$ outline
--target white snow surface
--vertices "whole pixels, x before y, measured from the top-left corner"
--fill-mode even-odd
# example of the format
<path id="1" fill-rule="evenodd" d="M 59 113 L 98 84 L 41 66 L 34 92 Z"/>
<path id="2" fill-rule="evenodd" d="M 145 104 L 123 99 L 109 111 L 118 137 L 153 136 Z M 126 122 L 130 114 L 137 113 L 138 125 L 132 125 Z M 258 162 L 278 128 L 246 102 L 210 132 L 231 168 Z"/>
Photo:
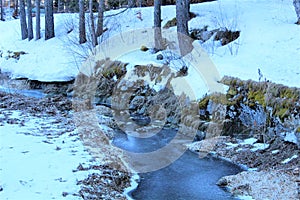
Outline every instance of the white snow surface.
<path id="1" fill-rule="evenodd" d="M 0 186 L 4 189 L 0 193 L 0 199 L 62 199 L 63 192 L 70 194 L 63 199 L 82 199 L 72 195 L 80 190 L 80 185 L 76 185 L 77 181 L 86 178 L 91 171 L 81 171 L 73 172 L 79 164 L 86 165 L 93 164 L 92 157 L 86 150 L 78 136 L 74 131 L 57 136 L 63 129 L 51 126 L 57 120 L 53 117 L 29 117 L 17 111 L 9 112 L 3 111 L 2 113 L 11 114 L 10 119 L 21 119 L 25 120 L 25 125 L 21 126 L 18 124 L 5 124 L 0 126 Z"/>
<path id="2" fill-rule="evenodd" d="M 296 87 L 300 85 L 300 26 L 295 25 L 296 15 L 291 1 L 277 0 L 246 0 L 242 1 L 232 0 L 221 0 L 213 2 L 191 5 L 191 10 L 198 16 L 188 22 L 190 29 L 203 27 L 207 24 L 209 30 L 222 27 L 241 31 L 240 38 L 226 46 L 221 46 L 216 42 L 210 40 L 203 44 L 203 47 L 209 54 L 221 76 L 228 75 L 238 77 L 242 79 L 248 79 L 259 80 L 258 69 L 262 72 L 263 78 L 274 82 Z M 67 81 L 73 79 L 78 73 L 78 69 L 81 65 L 83 58 L 88 52 L 88 45 L 73 45 L 77 43 L 78 29 L 78 14 L 55 14 L 55 31 L 56 37 L 46 41 L 42 39 L 29 41 L 21 39 L 19 20 L 0 21 L 0 49 L 2 53 L 0 60 L 0 67 L 2 72 L 10 72 L 12 77 L 17 78 L 23 77 L 35 80 L 46 81 Z M 106 18 L 105 25 L 108 29 L 103 36 L 102 40 L 115 34 L 141 28 L 149 28 L 153 26 L 153 7 L 131 9 L 112 17 Z M 175 16 L 175 6 L 162 6 L 162 25 Z M 18 60 L 4 58 L 8 51 L 23 51 L 27 53 Z M 139 54 L 128 60 L 136 63 L 144 63 L 143 57 Z M 116 14 L 120 10 L 107 11 L 105 15 Z M 44 21 L 42 17 L 42 37 L 44 33 Z M 136 18 L 139 10 L 143 20 Z M 173 26 L 171 29 L 176 30 Z"/>

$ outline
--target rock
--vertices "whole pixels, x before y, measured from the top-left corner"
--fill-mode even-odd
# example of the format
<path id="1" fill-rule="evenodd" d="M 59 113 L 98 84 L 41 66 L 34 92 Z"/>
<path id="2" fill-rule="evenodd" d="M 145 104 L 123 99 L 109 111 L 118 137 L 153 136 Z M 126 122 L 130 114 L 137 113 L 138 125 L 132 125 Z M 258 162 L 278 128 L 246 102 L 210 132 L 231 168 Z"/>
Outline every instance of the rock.
<path id="1" fill-rule="evenodd" d="M 160 54 L 156 56 L 158 57 L 155 59 L 159 60 L 163 60 L 163 56 L 164 55 Z"/>
<path id="2" fill-rule="evenodd" d="M 131 110 L 135 111 L 142 107 L 145 103 L 145 97 L 143 96 L 135 96 L 131 101 L 129 106 L 129 110 Z"/>
<path id="3" fill-rule="evenodd" d="M 260 171 L 262 172 L 248 171 L 242 172 L 236 175 L 226 176 L 220 179 L 218 183 L 227 187 L 232 194 L 236 195 L 249 195 L 258 200 L 267 199 L 283 199 L 296 200 L 298 199 L 297 188 L 298 187 L 291 176 L 279 170 L 278 171 L 274 170 L 268 171 Z"/>
<path id="4" fill-rule="evenodd" d="M 146 51 L 150 50 L 149 49 L 149 48 L 143 45 L 144 46 L 141 46 L 140 50 L 145 52 Z"/>
<path id="5" fill-rule="evenodd" d="M 240 31 L 233 31 L 229 30 L 226 28 L 224 29 L 219 29 L 216 34 L 214 38 L 214 40 L 219 41 L 221 41 L 222 46 L 223 46 L 237 39 L 240 35 Z"/>

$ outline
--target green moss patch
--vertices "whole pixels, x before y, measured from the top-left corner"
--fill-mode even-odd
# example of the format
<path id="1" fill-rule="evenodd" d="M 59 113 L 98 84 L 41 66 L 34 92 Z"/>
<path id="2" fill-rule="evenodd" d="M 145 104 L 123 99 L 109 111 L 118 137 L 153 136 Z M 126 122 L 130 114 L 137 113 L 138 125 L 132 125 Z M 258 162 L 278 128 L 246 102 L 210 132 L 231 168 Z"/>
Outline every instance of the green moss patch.
<path id="1" fill-rule="evenodd" d="M 163 27 L 163 28 L 167 28 L 165 29 L 176 26 L 177 24 L 177 20 L 175 16 L 174 18 L 168 21 Z"/>

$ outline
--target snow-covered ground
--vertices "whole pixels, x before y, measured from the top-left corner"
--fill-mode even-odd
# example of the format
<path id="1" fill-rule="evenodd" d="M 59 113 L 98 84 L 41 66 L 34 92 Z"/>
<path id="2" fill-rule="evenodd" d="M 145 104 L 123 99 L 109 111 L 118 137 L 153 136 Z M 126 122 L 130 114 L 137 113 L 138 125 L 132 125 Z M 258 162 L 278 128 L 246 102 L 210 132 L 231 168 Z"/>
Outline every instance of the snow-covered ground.
<path id="1" fill-rule="evenodd" d="M 73 172 L 79 164 L 87 165 L 93 163 L 93 159 L 85 149 L 78 136 L 74 130 L 67 130 L 61 126 L 57 118 L 45 117 L 36 117 L 17 111 L 6 111 L 2 109 L 0 111 L 1 124 L 0 129 L 0 186 L 4 189 L 0 193 L 0 199 L 61 199 L 63 193 L 70 194 L 78 193 L 80 186 L 76 185 L 77 180 L 84 179 L 90 171 L 83 171 Z M 76 199 L 76 197 L 68 194 L 65 199 Z M 7 123 L 2 119 L 10 119 L 11 124 Z"/>
<path id="2" fill-rule="evenodd" d="M 221 0 L 213 2 L 191 5 L 191 11 L 198 15 L 189 22 L 190 29 L 197 28 L 202 28 L 207 24 L 209 30 L 222 27 L 242 31 L 239 39 L 223 47 L 211 40 L 202 45 L 209 54 L 221 76 L 226 75 L 236 76 L 245 79 L 259 80 L 258 68 L 266 79 L 290 86 L 299 86 L 300 74 L 300 34 L 299 36 L 300 26 L 295 25 L 296 15 L 291 1 L 279 0 L 249 0 L 245 1 L 225 0 Z M 59 81 L 70 80 L 76 76 L 82 61 L 82 57 L 76 53 L 79 49 L 85 51 L 79 54 L 84 55 L 88 45 L 83 45 L 75 50 L 73 44 L 77 42 L 77 27 L 78 16 L 73 14 L 55 14 L 55 31 L 56 37 L 47 41 L 43 39 L 36 41 L 21 40 L 19 20 L 0 22 L 0 49 L 2 53 L 0 60 L 0 67 L 3 72 L 12 72 L 12 77 L 25 77 L 36 80 L 45 81 Z M 153 7 L 147 8 L 137 8 L 129 10 L 119 15 L 107 18 L 105 23 L 108 30 L 105 34 L 105 38 L 115 34 L 141 28 L 149 28 L 153 26 Z M 162 11 L 162 25 L 175 16 L 175 6 L 163 6 Z M 6 59 L 7 51 L 23 51 L 27 53 L 17 61 L 13 59 Z M 109 15 L 119 11 L 115 10 L 105 13 Z M 138 19 L 137 14 L 140 10 L 142 19 Z M 136 56 L 137 62 L 144 59 Z M 42 36 L 44 32 L 44 28 L 42 28 Z M 171 29 L 176 30 L 173 26 Z"/>

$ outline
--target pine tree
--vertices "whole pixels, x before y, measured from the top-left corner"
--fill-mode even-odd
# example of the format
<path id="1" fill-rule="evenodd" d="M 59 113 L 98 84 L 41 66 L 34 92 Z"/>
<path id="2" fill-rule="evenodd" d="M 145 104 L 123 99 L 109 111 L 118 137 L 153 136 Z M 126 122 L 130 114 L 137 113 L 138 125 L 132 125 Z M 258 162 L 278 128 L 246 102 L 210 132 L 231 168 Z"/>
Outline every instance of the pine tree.
<path id="1" fill-rule="evenodd" d="M 162 42 L 161 23 L 161 7 L 162 1 L 160 0 L 154 0 L 154 30 L 154 34 L 155 48 L 159 50 L 161 50 L 163 49 Z"/>
<path id="2" fill-rule="evenodd" d="M 0 20 L 3 21 L 4 21 L 3 8 L 3 4 L 2 0 L 0 0 L 0 12 L 1 12 L 0 16 Z"/>
<path id="3" fill-rule="evenodd" d="M 176 15 L 177 27 L 177 31 L 179 46 L 181 55 L 183 56 L 187 54 L 192 51 L 193 47 L 192 46 L 192 42 L 190 38 L 188 36 L 188 26 L 190 2 L 189 0 L 177 0 L 176 3 Z"/>
<path id="4" fill-rule="evenodd" d="M 41 38 L 40 27 L 40 0 L 36 0 L 35 5 L 36 3 L 36 40 L 40 39 Z"/>
<path id="5" fill-rule="evenodd" d="M 21 32 L 21 36 L 22 40 L 26 39 L 28 36 L 28 31 L 26 19 L 25 4 L 25 0 L 20 0 L 20 18 Z"/>
<path id="6" fill-rule="evenodd" d="M 98 44 L 97 41 L 95 26 L 94 20 L 93 9 L 93 0 L 89 0 L 89 7 L 90 23 L 90 30 L 91 36 L 92 46 L 94 47 Z"/>
<path id="7" fill-rule="evenodd" d="M 176 12 L 177 30 L 178 32 L 184 34 L 184 35 L 188 35 L 188 29 L 189 11 L 189 1 L 187 0 L 177 0 L 176 3 Z"/>
<path id="8" fill-rule="evenodd" d="M 28 26 L 28 39 L 29 41 L 33 39 L 33 31 L 32 16 L 32 5 L 31 0 L 27 0 L 27 10 Z"/>
<path id="9" fill-rule="evenodd" d="M 98 13 L 97 28 L 96 35 L 98 38 L 101 34 L 102 35 L 104 29 L 103 28 L 104 18 L 104 14 L 105 4 L 104 0 L 99 0 Z"/>
<path id="10" fill-rule="evenodd" d="M 51 38 L 55 37 L 54 27 L 54 23 L 53 8 L 53 0 L 45 0 L 45 40 L 51 39 Z"/>
<path id="11" fill-rule="evenodd" d="M 86 42 L 87 41 L 86 36 L 85 19 L 85 15 L 84 0 L 79 0 L 79 43 L 81 44 Z"/>

